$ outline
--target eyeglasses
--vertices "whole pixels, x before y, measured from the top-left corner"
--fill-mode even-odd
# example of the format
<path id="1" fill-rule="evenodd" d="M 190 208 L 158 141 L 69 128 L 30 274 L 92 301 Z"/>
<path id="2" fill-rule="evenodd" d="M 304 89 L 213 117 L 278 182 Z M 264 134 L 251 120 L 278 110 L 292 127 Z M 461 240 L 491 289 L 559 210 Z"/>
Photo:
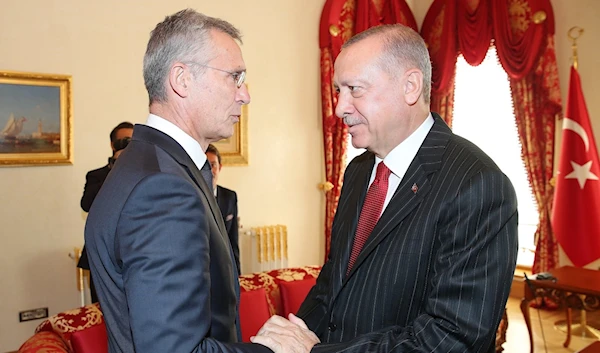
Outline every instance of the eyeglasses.
<path id="1" fill-rule="evenodd" d="M 211 69 L 227 73 L 232 76 L 233 79 L 238 89 L 244 84 L 245 80 L 246 72 L 245 70 L 237 72 L 233 72 L 217 68 L 203 64 L 195 62 L 190 62 L 190 64 L 193 64 L 205 67 Z"/>

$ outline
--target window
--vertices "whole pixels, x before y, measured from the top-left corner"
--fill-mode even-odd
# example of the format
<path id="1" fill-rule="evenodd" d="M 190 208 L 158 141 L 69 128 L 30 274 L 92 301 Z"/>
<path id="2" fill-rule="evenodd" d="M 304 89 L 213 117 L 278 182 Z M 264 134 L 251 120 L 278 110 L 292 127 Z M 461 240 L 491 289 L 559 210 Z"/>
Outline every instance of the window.
<path id="1" fill-rule="evenodd" d="M 521 147 L 513 110 L 513 104 L 508 77 L 498 60 L 495 47 L 491 46 L 482 64 L 476 67 L 469 65 L 461 55 L 458 59 L 456 66 L 453 129 L 454 133 L 464 137 L 478 146 L 491 157 L 511 181 L 517 193 L 519 217 L 519 248 L 518 264 L 524 266 L 532 266 L 535 248 L 534 241 L 534 235 L 538 222 L 537 204 L 534 197 L 528 179 L 524 163 L 521 157 Z"/>
<path id="2" fill-rule="evenodd" d="M 535 248 L 534 241 L 534 235 L 538 222 L 538 217 L 537 205 L 530 186 L 523 161 L 521 157 L 521 147 L 513 110 L 513 105 L 508 77 L 498 60 L 495 47 L 490 47 L 484 61 L 477 67 L 470 66 L 461 55 L 457 61 L 455 81 L 455 94 L 453 128 L 454 133 L 464 137 L 478 146 L 491 157 L 512 182 L 518 198 L 519 224 L 519 244 L 518 265 L 529 267 L 533 264 L 533 260 Z M 355 157 L 363 153 L 365 149 L 357 149 L 352 146 L 351 138 L 349 134 L 347 140 L 348 144 L 346 165 Z"/>

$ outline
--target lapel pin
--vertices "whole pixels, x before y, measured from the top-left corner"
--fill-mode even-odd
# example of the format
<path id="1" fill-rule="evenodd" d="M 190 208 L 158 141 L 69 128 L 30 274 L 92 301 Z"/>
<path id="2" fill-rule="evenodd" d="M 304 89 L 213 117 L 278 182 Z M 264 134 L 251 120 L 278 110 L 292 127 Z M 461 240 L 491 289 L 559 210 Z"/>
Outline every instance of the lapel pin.
<path id="1" fill-rule="evenodd" d="M 418 187 L 416 183 L 414 183 L 411 188 L 412 192 L 416 194 L 418 190 Z"/>

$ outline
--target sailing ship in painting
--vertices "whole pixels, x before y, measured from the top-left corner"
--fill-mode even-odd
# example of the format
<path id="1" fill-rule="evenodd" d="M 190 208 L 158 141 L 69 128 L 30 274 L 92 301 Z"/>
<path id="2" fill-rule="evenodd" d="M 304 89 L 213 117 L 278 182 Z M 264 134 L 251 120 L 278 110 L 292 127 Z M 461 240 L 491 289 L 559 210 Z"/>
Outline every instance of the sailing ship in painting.
<path id="1" fill-rule="evenodd" d="M 4 138 L 8 140 L 16 140 L 16 136 L 20 134 L 23 128 L 23 123 L 27 120 L 24 116 L 17 119 L 15 119 L 13 114 L 11 114 L 4 128 L 0 133 Z"/>
<path id="2" fill-rule="evenodd" d="M 35 131 L 30 134 L 23 134 L 23 128 L 28 119 L 22 116 L 17 118 L 11 113 L 4 127 L 0 132 L 0 153 L 37 153 L 60 152 L 60 133 L 48 132 L 43 132 L 43 125 L 41 119 L 38 123 L 37 131 Z"/>

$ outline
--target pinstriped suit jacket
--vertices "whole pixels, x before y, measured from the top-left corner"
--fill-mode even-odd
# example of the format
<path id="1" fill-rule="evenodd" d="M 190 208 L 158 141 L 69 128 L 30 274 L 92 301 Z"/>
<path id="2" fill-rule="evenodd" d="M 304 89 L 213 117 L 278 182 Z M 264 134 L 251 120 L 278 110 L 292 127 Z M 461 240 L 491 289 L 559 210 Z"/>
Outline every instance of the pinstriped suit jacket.
<path id="1" fill-rule="evenodd" d="M 433 114 L 435 122 L 391 200 L 371 234 L 349 275 L 345 274 L 359 215 L 375 160 L 372 153 L 366 152 L 352 161 L 346 171 L 339 204 L 333 225 L 331 253 L 317 281 L 297 313 L 323 342 L 312 349 L 317 352 L 493 352 L 496 330 L 505 307 L 515 267 L 517 250 L 517 204 L 515 192 L 509 180 L 488 156 L 473 144 L 453 133 L 437 114 Z M 418 191 L 411 190 L 416 183 Z"/>

